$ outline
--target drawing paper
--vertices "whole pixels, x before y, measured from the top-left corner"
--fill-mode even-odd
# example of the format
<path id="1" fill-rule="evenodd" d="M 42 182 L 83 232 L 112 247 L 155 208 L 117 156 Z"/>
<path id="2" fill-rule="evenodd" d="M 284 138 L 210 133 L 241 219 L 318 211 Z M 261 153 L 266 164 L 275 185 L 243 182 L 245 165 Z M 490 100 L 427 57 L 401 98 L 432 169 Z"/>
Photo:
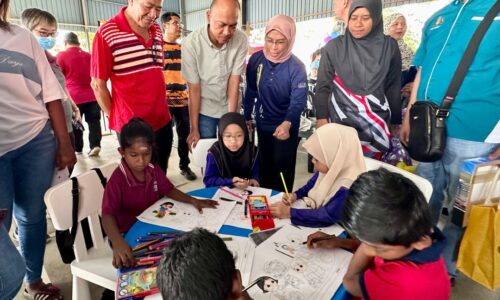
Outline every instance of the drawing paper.
<path id="1" fill-rule="evenodd" d="M 167 227 L 183 231 L 188 231 L 197 227 L 201 227 L 215 233 L 219 231 L 237 202 L 219 201 L 219 204 L 216 209 L 210 208 L 204 208 L 201 215 L 193 205 L 173 200 L 165 197 L 161 199 L 147 209 L 139 216 L 137 218 L 143 222 L 160 226 Z"/>
<path id="2" fill-rule="evenodd" d="M 272 278 L 262 283 L 260 288 L 258 284 L 248 290 L 251 297 L 256 300 L 263 299 L 314 300 L 330 299 L 340 286 L 352 255 L 350 252 L 340 249 L 309 249 L 301 243 L 306 241 L 308 236 L 315 229 L 298 228 L 291 225 L 286 225 L 256 248 L 250 280 L 253 281 L 262 276 L 267 276 Z"/>

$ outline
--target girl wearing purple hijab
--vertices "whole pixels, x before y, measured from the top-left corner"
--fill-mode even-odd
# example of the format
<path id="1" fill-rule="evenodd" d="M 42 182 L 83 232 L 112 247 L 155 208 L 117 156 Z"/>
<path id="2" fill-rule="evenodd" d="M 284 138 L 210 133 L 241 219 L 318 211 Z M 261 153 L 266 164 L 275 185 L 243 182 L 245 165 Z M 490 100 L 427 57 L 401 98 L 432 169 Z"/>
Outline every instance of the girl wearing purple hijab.
<path id="1" fill-rule="evenodd" d="M 280 175 L 282 171 L 288 188 L 293 188 L 297 149 L 299 141 L 298 133 L 301 113 L 306 103 L 308 90 L 306 70 L 304 64 L 292 53 L 295 37 L 295 23 L 291 17 L 279 15 L 270 19 L 265 29 L 265 44 L 263 50 L 255 53 L 250 58 L 246 73 L 247 87 L 244 100 L 244 113 L 247 124 L 251 124 L 252 115 L 255 116 L 258 137 L 260 161 L 260 184 L 264 187 L 282 191 L 284 190 Z"/>

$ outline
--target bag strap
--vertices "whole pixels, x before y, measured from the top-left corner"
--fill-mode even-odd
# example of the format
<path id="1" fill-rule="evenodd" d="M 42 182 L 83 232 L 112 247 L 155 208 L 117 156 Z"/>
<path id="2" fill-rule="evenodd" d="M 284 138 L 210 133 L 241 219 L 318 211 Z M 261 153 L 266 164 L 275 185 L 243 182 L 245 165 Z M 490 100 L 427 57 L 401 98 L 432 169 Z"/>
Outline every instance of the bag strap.
<path id="1" fill-rule="evenodd" d="M 92 170 L 94 170 L 98 176 L 101 182 L 102 187 L 105 188 L 107 183 L 107 178 L 105 177 L 100 169 L 101 168 L 95 167 L 97 168 L 92 168 Z"/>
<path id="2" fill-rule="evenodd" d="M 69 247 L 73 245 L 75 240 L 78 226 L 78 221 L 79 199 L 79 188 L 78 181 L 77 177 L 73 177 L 71 178 L 72 182 L 72 225 L 70 233 L 70 239 L 66 239 L 65 242 L 65 246 Z"/>
<path id="3" fill-rule="evenodd" d="M 497 0 L 487 13 L 475 31 L 469 43 L 457 68 L 449 86 L 438 110 L 436 116 L 440 118 L 445 118 L 449 116 L 449 111 L 461 85 L 478 49 L 482 39 L 495 17 L 500 11 L 500 1 Z"/>

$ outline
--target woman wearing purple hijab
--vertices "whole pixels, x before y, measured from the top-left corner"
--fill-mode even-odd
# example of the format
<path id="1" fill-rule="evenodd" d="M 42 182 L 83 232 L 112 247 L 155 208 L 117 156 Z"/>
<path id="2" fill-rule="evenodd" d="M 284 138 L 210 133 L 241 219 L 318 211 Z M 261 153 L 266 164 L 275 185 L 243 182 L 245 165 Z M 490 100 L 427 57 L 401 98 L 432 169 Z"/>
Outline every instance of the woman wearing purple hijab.
<path id="1" fill-rule="evenodd" d="M 292 18 L 280 14 L 270 19 L 266 27 L 264 49 L 253 54 L 249 61 L 246 72 L 247 86 L 244 101 L 244 110 L 245 118 L 248 125 L 254 113 L 257 129 L 260 159 L 260 184 L 264 187 L 282 191 L 284 190 L 280 172 L 284 175 L 287 187 L 293 188 L 297 149 L 299 141 L 298 131 L 300 120 L 300 115 L 304 108 L 307 98 L 308 87 L 305 66 L 292 52 L 296 32 L 295 23 Z"/>

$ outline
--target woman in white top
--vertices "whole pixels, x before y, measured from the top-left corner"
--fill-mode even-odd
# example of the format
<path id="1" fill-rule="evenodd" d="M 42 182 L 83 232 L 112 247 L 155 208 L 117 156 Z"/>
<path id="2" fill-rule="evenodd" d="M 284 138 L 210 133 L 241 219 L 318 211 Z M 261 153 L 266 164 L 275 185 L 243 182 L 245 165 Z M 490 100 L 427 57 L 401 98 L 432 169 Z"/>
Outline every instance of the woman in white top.
<path id="1" fill-rule="evenodd" d="M 58 288 L 42 281 L 41 276 L 45 247 L 46 221 L 45 214 L 44 193 L 50 187 L 55 167 L 61 169 L 73 166 L 76 162 L 76 157 L 71 146 L 61 102 L 64 95 L 42 49 L 33 35 L 25 29 L 7 22 L 7 15 L 9 0 L 0 0 L 0 181 L 0 207 L 9 211 L 2 222 L 8 232 L 10 227 L 13 213 L 17 221 L 19 229 L 19 240 L 21 252 L 26 264 L 25 294 L 31 298 L 62 299 Z M 1 260 L 0 265 L 0 285 L 7 283 L 11 272 L 21 267 L 17 260 L 5 261 Z M 0 290 L 0 294 L 4 297 L 4 291 Z"/>

